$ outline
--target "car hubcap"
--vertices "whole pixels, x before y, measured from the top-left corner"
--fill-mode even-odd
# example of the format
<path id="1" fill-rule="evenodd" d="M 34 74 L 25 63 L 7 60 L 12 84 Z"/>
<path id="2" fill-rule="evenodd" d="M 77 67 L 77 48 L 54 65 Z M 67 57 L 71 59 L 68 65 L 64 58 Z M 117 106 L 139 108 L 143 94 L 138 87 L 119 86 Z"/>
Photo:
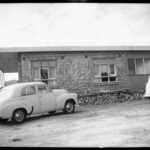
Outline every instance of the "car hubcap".
<path id="1" fill-rule="evenodd" d="M 24 113 L 21 111 L 17 111 L 15 114 L 15 119 L 18 123 L 19 122 L 23 121 L 24 117 Z"/>
<path id="2" fill-rule="evenodd" d="M 72 103 L 67 103 L 66 107 L 67 111 L 67 112 L 71 112 L 72 111 L 74 107 Z"/>

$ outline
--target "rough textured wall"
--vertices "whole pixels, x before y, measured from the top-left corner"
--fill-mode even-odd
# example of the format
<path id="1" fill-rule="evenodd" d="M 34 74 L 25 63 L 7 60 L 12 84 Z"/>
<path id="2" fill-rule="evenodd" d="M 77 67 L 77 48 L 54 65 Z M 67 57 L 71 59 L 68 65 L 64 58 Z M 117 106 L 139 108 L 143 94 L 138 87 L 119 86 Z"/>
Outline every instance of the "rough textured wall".
<path id="1" fill-rule="evenodd" d="M 63 78 L 59 78 L 59 80 L 58 84 L 62 87 L 67 88 L 69 90 L 74 91 L 78 91 L 82 90 L 83 91 L 87 91 L 88 87 L 89 87 L 90 79 L 89 63 L 88 58 L 86 58 L 83 56 L 78 55 L 74 56 L 71 55 L 70 57 L 68 54 L 63 61 L 63 64 L 64 74 Z M 60 74 L 60 70 L 62 70 L 62 65 L 58 65 L 59 70 L 58 74 Z"/>
<path id="2" fill-rule="evenodd" d="M 32 81 L 31 76 L 31 64 L 29 58 L 25 57 L 24 58 L 24 54 L 21 59 L 21 69 L 22 73 L 21 76 L 22 74 L 21 80 L 22 78 L 22 82 L 27 82 Z"/>
<path id="3" fill-rule="evenodd" d="M 117 64 L 117 70 L 118 78 L 119 88 L 122 89 L 127 88 L 129 83 L 128 82 L 128 64 L 127 57 L 125 53 L 120 54 L 122 53 L 118 54 L 116 58 Z"/>
<path id="4" fill-rule="evenodd" d="M 31 68 L 31 61 L 34 60 L 57 59 L 57 84 L 54 88 L 65 88 L 69 90 L 69 91 L 81 93 L 85 94 L 88 93 L 98 93 L 103 90 L 114 90 L 126 88 L 128 87 L 128 79 L 127 72 L 128 74 L 127 61 L 126 55 L 125 53 L 105 52 L 101 52 L 97 53 L 91 52 L 86 53 L 86 54 L 82 52 L 71 53 L 67 52 L 63 53 L 59 52 L 61 53 L 25 53 L 21 55 L 21 59 L 22 79 L 23 82 L 32 81 Z M 114 83 L 102 83 L 94 84 L 93 81 L 93 77 L 92 58 L 94 58 L 95 57 L 102 58 L 106 57 L 106 58 L 110 57 L 114 57 L 115 59 L 117 71 L 118 78 L 118 82 Z"/>

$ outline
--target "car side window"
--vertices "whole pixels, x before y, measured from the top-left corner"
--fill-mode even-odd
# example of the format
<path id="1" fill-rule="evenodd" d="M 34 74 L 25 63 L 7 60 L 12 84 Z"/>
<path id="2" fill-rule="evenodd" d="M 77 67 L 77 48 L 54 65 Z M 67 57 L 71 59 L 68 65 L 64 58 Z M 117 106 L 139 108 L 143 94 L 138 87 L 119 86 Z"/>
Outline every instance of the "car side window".
<path id="1" fill-rule="evenodd" d="M 26 88 L 23 88 L 22 92 L 22 96 L 26 96 Z"/>
<path id="2" fill-rule="evenodd" d="M 38 88 L 38 93 L 48 93 L 49 91 L 48 87 L 44 85 L 39 85 Z"/>
<path id="3" fill-rule="evenodd" d="M 36 91 L 35 86 L 30 86 L 28 87 L 27 88 L 27 95 L 35 95 L 36 93 Z"/>
<path id="4" fill-rule="evenodd" d="M 36 91 L 35 86 L 31 86 L 24 88 L 22 91 L 22 96 L 33 95 L 37 94 L 36 93 Z"/>

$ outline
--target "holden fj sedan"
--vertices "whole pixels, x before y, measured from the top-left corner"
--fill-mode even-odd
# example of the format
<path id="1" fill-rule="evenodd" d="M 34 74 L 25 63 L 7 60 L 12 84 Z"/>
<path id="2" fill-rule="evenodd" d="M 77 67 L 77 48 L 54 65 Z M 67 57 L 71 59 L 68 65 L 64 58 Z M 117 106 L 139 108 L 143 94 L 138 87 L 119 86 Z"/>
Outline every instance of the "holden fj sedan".
<path id="1" fill-rule="evenodd" d="M 27 116 L 32 115 L 47 113 L 54 113 L 59 110 L 63 110 L 66 113 L 73 113 L 75 109 L 75 106 L 79 105 L 78 104 L 77 97 L 77 93 L 69 93 L 67 90 L 63 89 L 50 89 L 45 83 L 41 82 L 30 82 L 26 83 L 19 83 L 7 86 L 0 90 L 0 119 L 6 122 L 9 118 L 10 119 L 15 123 L 20 123 L 24 122 Z"/>

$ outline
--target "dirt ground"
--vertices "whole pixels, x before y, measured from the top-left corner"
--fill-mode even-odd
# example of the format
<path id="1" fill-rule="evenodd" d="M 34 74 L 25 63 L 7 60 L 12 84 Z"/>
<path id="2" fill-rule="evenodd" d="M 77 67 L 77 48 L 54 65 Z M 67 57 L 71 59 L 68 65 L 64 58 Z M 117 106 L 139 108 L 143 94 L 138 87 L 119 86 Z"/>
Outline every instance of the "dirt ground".
<path id="1" fill-rule="evenodd" d="M 28 118 L 26 122 L 22 124 L 18 125 L 14 125 L 10 122 L 6 123 L 0 123 L 0 146 L 23 147 L 150 147 L 150 102 L 147 100 L 139 100 L 141 101 L 128 102 L 112 104 L 102 105 L 95 105 L 81 106 L 77 108 L 74 114 L 67 115 L 59 112 L 53 115 L 45 115 Z"/>

